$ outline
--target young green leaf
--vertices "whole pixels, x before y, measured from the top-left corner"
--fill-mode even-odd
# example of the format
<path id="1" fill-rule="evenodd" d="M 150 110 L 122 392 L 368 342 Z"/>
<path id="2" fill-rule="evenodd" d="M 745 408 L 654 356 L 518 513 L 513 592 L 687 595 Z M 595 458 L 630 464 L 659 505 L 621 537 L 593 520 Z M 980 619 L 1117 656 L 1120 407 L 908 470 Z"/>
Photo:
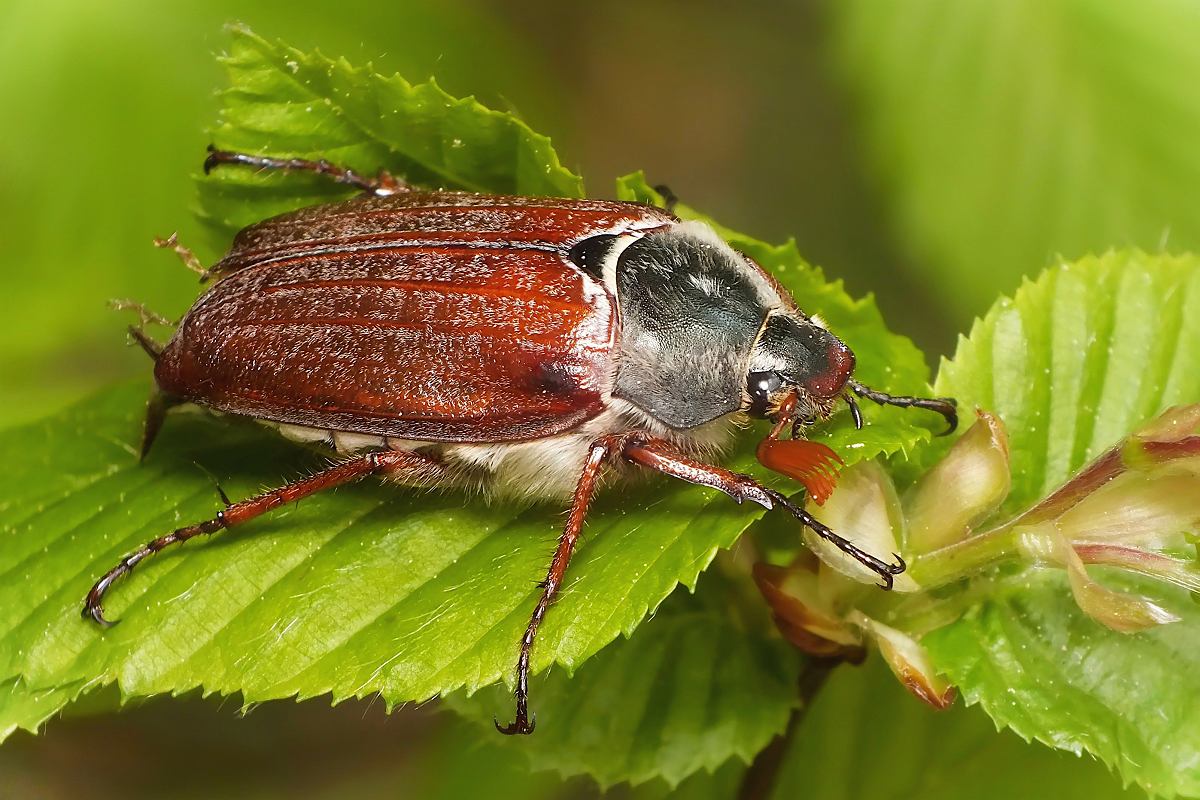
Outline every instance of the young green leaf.
<path id="1" fill-rule="evenodd" d="M 1008 426 L 1013 467 L 1012 492 L 1003 509 L 1009 513 L 1032 505 L 1087 462 L 1168 405 L 1200 401 L 1200 258 L 1149 255 L 1134 251 L 1089 258 L 1052 269 L 991 310 L 961 342 L 953 360 L 941 366 L 936 389 L 998 413 Z M 1032 567 L 995 578 L 982 605 L 924 640 L 939 667 L 959 686 L 968 702 L 980 703 L 995 720 L 1023 736 L 1076 752 L 1087 750 L 1151 792 L 1165 794 L 1200 795 L 1200 774 L 1194 759 L 1200 748 L 1200 723 L 1191 709 L 1200 691 L 1200 612 L 1185 590 L 1094 568 L 1104 582 L 1156 600 L 1182 620 L 1137 634 L 1117 634 L 1084 615 L 1073 600 L 1065 573 Z"/>
<path id="2" fill-rule="evenodd" d="M 1013 485 L 1003 508 L 1010 513 L 1027 507 L 1048 494 L 1081 467 L 1168 406 L 1200 401 L 1200 272 L 1198 259 L 1124 251 L 1062 264 L 1025 284 L 1013 299 L 1000 299 L 960 342 L 955 357 L 941 365 L 934 391 L 957 396 L 963 409 L 982 408 L 997 412 L 1007 426 L 1012 460 Z M 936 447 L 921 452 L 925 463 L 937 457 Z"/>
<path id="3" fill-rule="evenodd" d="M 116 681 L 127 697 L 197 688 L 224 693 L 241 692 L 246 701 L 331 693 L 334 699 L 380 692 L 389 704 L 420 700 L 460 687 L 475 689 L 508 675 L 560 521 L 555 509 L 471 502 L 454 493 L 433 495 L 364 484 L 306 501 L 261 523 L 158 557 L 112 591 L 110 609 L 121 624 L 105 632 L 79 618 L 78 607 L 90 582 L 136 544 L 185 522 L 210 517 L 220 507 L 211 475 L 237 497 L 320 465 L 315 457 L 252 426 L 225 423 L 193 414 L 176 414 L 150 458 L 140 466 L 134 456 L 144 385 L 108 391 L 62 416 L 0 436 L 3 477 L 14 498 L 5 522 L 0 570 L 12 578 L 0 591 L 0 674 L 33 692 L 94 687 Z M 561 601 L 547 621 L 534 667 L 556 662 L 572 669 L 621 632 L 628 632 L 672 590 L 682 575 L 690 585 L 720 546 L 728 546 L 752 517 L 733 503 L 716 504 L 697 492 L 663 493 L 660 486 L 646 486 L 600 500 Z M 0 728 L 37 721 L 26 703 L 0 702 Z"/>
<path id="4" fill-rule="evenodd" d="M 720 604 L 702 597 L 728 599 L 707 579 L 699 597 L 675 594 L 631 639 L 613 642 L 572 676 L 556 670 L 535 684 L 539 699 L 538 734 L 528 741 L 508 739 L 500 743 L 527 755 L 533 770 L 553 769 L 565 777 L 590 773 L 603 788 L 622 782 L 638 785 L 659 776 L 673 787 L 700 769 L 712 772 L 733 757 L 747 763 L 776 735 L 782 733 L 796 704 L 800 659 L 796 651 L 777 637 L 745 628 Z M 507 714 L 512 695 L 502 687 L 493 687 L 466 699 L 454 698 L 452 707 L 477 719 L 491 739 L 494 716 Z"/>

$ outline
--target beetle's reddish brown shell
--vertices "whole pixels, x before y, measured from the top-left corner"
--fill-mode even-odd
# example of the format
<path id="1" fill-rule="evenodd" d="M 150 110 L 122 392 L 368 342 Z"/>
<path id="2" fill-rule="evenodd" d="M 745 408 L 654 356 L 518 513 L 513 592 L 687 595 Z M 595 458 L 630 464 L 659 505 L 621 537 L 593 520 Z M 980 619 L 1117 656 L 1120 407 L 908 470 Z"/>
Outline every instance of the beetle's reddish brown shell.
<path id="1" fill-rule="evenodd" d="M 414 192 L 314 207 L 273 218 L 243 230 L 215 271 L 221 278 L 192 308 L 157 363 L 156 380 L 167 394 L 231 413 L 303 426 L 419 440 L 471 442 L 517 441 L 561 433 L 602 412 L 604 394 L 611 384 L 616 302 L 598 279 L 581 271 L 566 258 L 569 247 L 594 235 L 660 227 L 676 220 L 661 210 L 625 203 Z"/>

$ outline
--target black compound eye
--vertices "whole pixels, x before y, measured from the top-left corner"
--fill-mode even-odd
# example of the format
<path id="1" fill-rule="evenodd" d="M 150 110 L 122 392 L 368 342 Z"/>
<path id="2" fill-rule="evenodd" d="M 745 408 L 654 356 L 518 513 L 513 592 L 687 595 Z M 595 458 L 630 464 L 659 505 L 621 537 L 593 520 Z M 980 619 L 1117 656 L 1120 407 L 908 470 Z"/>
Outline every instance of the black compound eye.
<path id="1" fill-rule="evenodd" d="M 783 380 L 781 375 L 774 370 L 749 372 L 747 379 L 747 392 L 750 398 L 749 414 L 758 417 L 767 417 L 770 397 L 783 387 Z"/>

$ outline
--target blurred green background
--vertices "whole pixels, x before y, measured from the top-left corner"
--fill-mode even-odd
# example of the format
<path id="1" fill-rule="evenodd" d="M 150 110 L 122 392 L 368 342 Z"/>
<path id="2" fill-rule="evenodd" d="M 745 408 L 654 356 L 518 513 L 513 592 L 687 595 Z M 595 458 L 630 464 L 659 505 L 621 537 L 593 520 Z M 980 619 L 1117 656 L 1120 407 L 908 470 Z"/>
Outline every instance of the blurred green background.
<path id="1" fill-rule="evenodd" d="M 306 3 L 259 0 L 158 3 L 147 0 L 4 0 L 0 10 L 0 427 L 48 414 L 111 381 L 147 372 L 143 355 L 124 345 L 125 316 L 105 309 L 108 298 L 135 298 L 171 317 L 181 315 L 197 292 L 195 278 L 149 240 L 175 230 L 209 262 L 221 254 L 191 214 L 193 187 L 224 76 L 212 57 L 225 47 L 224 23 L 240 20 L 264 35 L 419 79 L 435 74 L 448 91 L 516 110 L 536 129 L 552 136 L 565 163 L 585 175 L 592 195 L 611 196 L 612 177 L 638 168 L 730 226 L 770 241 L 795 236 L 802 253 L 860 294 L 873 290 L 893 328 L 913 337 L 933 359 L 953 350 L 955 337 L 997 297 L 1052 260 L 1125 245 L 1180 251 L 1200 248 L 1200 7 L 1189 0 L 840 1 L 743 4 L 692 2 L 565 4 L 548 0 Z M 198 762 L 229 756 L 231 737 L 247 737 L 237 774 L 286 772 L 288 760 L 276 752 L 253 755 L 263 739 L 313 762 L 412 768 L 404 785 L 431 786 L 420 763 L 445 763 L 462 736 L 428 713 L 386 724 L 377 709 L 270 711 L 251 717 L 257 729 L 199 702 L 174 707 L 169 726 L 159 706 L 124 716 L 56 722 L 48 738 L 17 737 L 0 752 L 0 787 L 29 787 L 28 797 L 72 797 L 122 786 L 118 765 L 168 730 L 188 729 Z M 365 745 L 306 754 L 295 728 L 327 743 L 361 737 Z M 395 794 L 395 773 L 352 794 Z M 96 751 L 96 741 L 125 744 Z"/>

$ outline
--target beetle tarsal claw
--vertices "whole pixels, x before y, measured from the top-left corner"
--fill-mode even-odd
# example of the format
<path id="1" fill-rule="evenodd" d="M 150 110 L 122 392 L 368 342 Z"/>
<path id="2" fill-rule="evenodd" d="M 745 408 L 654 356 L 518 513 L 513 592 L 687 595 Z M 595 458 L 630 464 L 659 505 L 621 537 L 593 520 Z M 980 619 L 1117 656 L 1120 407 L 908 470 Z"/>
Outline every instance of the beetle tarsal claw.
<path id="1" fill-rule="evenodd" d="M 892 553 L 895 563 L 889 564 L 883 564 L 883 571 L 879 572 L 881 579 L 879 586 L 885 590 L 892 590 L 894 583 L 894 576 L 898 575 L 904 572 L 907 568 L 905 560 L 897 553 Z"/>
<path id="2" fill-rule="evenodd" d="M 87 602 L 84 606 L 81 612 L 81 617 L 86 620 L 90 619 L 104 628 L 110 628 L 117 624 L 120 620 L 109 620 L 104 615 L 102 604 Z"/>
<path id="3" fill-rule="evenodd" d="M 526 720 L 520 714 L 515 721 L 506 726 L 502 726 L 498 721 L 494 716 L 494 725 L 499 732 L 506 735 L 528 735 L 533 733 L 536 727 L 537 718 L 535 713 L 531 720 Z"/>

